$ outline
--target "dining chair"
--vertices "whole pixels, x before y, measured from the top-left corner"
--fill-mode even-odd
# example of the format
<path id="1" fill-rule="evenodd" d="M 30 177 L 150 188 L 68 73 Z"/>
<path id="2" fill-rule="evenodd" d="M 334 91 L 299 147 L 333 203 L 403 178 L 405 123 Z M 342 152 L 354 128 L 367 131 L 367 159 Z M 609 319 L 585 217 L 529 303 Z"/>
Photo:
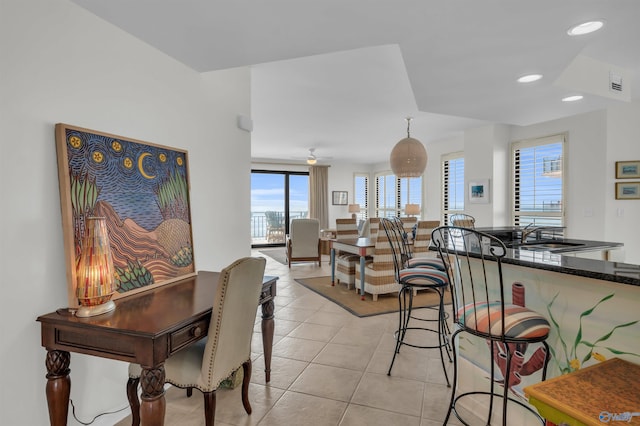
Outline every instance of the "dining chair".
<path id="1" fill-rule="evenodd" d="M 140 380 L 156 380 L 161 387 L 166 382 L 187 390 L 189 395 L 193 387 L 202 392 L 204 397 L 205 425 L 210 426 L 214 424 L 216 405 L 216 391 L 220 384 L 242 366 L 244 372 L 241 396 L 244 408 L 248 415 L 252 411 L 248 396 L 248 391 L 251 375 L 251 343 L 266 262 L 263 257 L 246 257 L 236 261 L 222 270 L 218 280 L 207 337 L 177 352 L 166 360 L 164 366 L 164 382 L 156 377 L 141 377 L 142 369 L 138 364 L 129 364 L 129 378 L 126 388 L 132 414 L 132 425 L 136 426 L 140 424 L 140 405 L 137 391 Z"/>
<path id="2" fill-rule="evenodd" d="M 346 284 L 348 290 L 353 284 L 355 287 L 355 271 L 360 261 L 360 256 L 354 254 L 335 252 L 335 277 L 338 283 Z M 357 223 L 355 218 L 338 218 L 336 221 L 336 240 L 357 239 L 359 236 Z"/>
<path id="3" fill-rule="evenodd" d="M 462 213 L 457 213 L 449 216 L 449 222 L 451 226 L 454 226 L 466 228 L 475 229 L 475 218 L 470 215 Z"/>
<path id="4" fill-rule="evenodd" d="M 527 376 L 542 369 L 542 380 L 546 379 L 546 370 L 550 352 L 546 341 L 551 327 L 545 317 L 525 307 L 523 302 L 518 302 L 514 296 L 510 302 L 505 296 L 505 288 L 503 280 L 502 263 L 507 251 L 504 243 L 494 236 L 464 227 L 443 226 L 435 229 L 432 234 L 432 240 L 445 264 L 452 291 L 454 332 L 451 336 L 454 364 L 452 393 L 444 425 L 453 413 L 463 424 L 468 424 L 456 410 L 457 402 L 469 396 L 488 396 L 486 425 L 493 424 L 494 398 L 500 398 L 502 402 L 501 423 L 506 426 L 508 422 L 507 409 L 509 403 L 515 403 L 534 414 L 544 426 L 544 421 L 533 409 L 518 397 L 512 397 L 509 393 L 513 386 L 518 385 L 525 374 L 524 363 L 525 352 L 530 344 L 543 344 L 533 354 L 537 361 L 526 369 Z M 474 339 L 466 339 L 458 346 L 456 341 L 463 332 L 486 340 L 490 352 L 489 388 L 477 389 L 479 383 L 473 382 L 474 389 L 457 394 L 459 371 L 460 347 L 478 346 Z M 502 390 L 496 389 L 496 385 L 502 386 Z"/>

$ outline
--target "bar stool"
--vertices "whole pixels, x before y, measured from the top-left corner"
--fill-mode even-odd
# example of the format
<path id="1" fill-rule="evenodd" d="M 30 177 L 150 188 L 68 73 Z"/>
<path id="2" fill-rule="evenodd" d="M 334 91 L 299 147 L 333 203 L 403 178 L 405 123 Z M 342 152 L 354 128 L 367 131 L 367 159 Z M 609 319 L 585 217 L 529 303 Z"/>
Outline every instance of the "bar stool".
<path id="1" fill-rule="evenodd" d="M 398 293 L 399 307 L 399 319 L 398 328 L 395 334 L 396 344 L 393 357 L 387 374 L 390 375 L 397 355 L 402 345 L 426 349 L 439 349 L 441 361 L 447 385 L 450 386 L 444 355 L 446 353 L 450 363 L 452 362 L 448 340 L 448 328 L 446 324 L 447 316 L 444 307 L 444 293 L 449 285 L 447 274 L 443 269 L 443 264 L 436 259 L 425 258 L 425 262 L 419 267 L 407 267 L 411 254 L 405 235 L 404 227 L 401 220 L 397 218 L 390 219 L 382 218 L 380 223 L 386 234 L 390 244 L 396 278 L 401 287 Z M 439 305 L 435 308 L 429 308 L 437 310 L 437 319 L 425 319 L 412 316 L 413 299 L 414 295 L 419 290 L 428 290 L 437 292 L 439 296 Z M 436 333 L 438 337 L 438 343 L 434 345 L 424 345 L 411 343 L 405 340 L 408 330 L 418 330 Z M 409 324 L 411 319 L 426 322 L 437 322 L 436 328 L 420 327 Z"/>
<path id="2" fill-rule="evenodd" d="M 467 425 L 456 409 L 457 402 L 470 395 L 489 395 L 487 425 L 491 425 L 495 397 L 502 398 L 502 424 L 506 426 L 508 402 L 513 402 L 533 413 L 544 426 L 544 421 L 533 408 L 519 400 L 509 396 L 509 389 L 521 382 L 520 372 L 524 372 L 523 364 L 524 354 L 529 344 L 542 343 L 541 347 L 534 353 L 537 363 L 528 367 L 527 375 L 542 368 L 542 380 L 546 380 L 546 372 L 550 351 L 546 341 L 550 328 L 549 322 L 540 314 L 517 304 L 517 300 L 507 303 L 504 296 L 502 261 L 506 253 L 506 247 L 501 241 L 493 236 L 467 228 L 444 226 L 435 229 L 432 234 L 432 240 L 445 264 L 452 288 L 454 331 L 451 337 L 451 345 L 454 356 L 454 373 L 452 394 L 444 424 L 448 422 L 452 412 L 463 424 Z M 485 339 L 490 350 L 490 390 L 473 390 L 456 395 L 458 383 L 458 354 L 456 350 L 456 338 L 462 333 L 468 333 Z M 501 378 L 496 378 L 496 364 L 501 372 Z M 496 389 L 496 382 L 503 386 L 502 392 Z"/>

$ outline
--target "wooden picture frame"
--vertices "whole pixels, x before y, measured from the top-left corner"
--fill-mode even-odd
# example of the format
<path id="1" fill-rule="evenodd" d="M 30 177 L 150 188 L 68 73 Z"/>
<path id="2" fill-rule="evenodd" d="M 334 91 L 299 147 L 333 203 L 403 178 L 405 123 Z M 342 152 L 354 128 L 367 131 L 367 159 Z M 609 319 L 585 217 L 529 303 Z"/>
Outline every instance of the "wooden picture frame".
<path id="1" fill-rule="evenodd" d="M 347 205 L 348 203 L 348 192 L 346 191 L 332 191 L 332 204 L 335 205 Z"/>
<path id="2" fill-rule="evenodd" d="M 468 199 L 469 203 L 480 204 L 485 204 L 489 203 L 490 198 L 490 194 L 489 179 L 477 179 L 469 182 L 468 187 Z"/>
<path id="3" fill-rule="evenodd" d="M 106 218 L 118 290 L 113 299 L 133 294 L 195 275 L 189 189 L 188 155 L 186 151 L 115 135 L 60 123 L 55 128 L 64 246 L 67 275 L 69 307 L 77 307 L 76 289 L 76 266 L 79 256 L 87 217 L 98 216 Z"/>
<path id="4" fill-rule="evenodd" d="M 636 181 L 634 182 L 617 182 L 615 188 L 615 199 L 619 200 L 640 199 L 640 181 Z"/>
<path id="5" fill-rule="evenodd" d="M 640 160 L 636 161 L 616 161 L 616 179 L 627 179 L 640 178 Z"/>

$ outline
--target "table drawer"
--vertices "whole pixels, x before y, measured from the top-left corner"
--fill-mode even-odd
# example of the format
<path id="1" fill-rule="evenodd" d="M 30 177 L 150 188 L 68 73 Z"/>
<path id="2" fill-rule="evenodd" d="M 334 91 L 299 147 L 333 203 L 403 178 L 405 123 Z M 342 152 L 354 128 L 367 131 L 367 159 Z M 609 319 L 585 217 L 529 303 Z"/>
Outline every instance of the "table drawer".
<path id="1" fill-rule="evenodd" d="M 169 353 L 172 354 L 184 347 L 206 336 L 208 332 L 209 322 L 208 317 L 207 319 L 202 319 L 192 323 L 172 333 L 169 337 Z"/>

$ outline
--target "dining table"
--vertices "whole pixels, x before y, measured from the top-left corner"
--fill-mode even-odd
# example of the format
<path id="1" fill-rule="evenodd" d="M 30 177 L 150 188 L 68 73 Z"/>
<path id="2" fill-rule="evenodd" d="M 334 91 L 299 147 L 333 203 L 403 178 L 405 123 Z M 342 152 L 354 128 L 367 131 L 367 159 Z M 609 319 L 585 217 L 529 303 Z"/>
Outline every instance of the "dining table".
<path id="1" fill-rule="evenodd" d="M 360 256 L 360 274 L 361 280 L 360 291 L 361 299 L 365 301 L 364 290 L 364 284 L 366 257 L 373 255 L 375 247 L 375 243 L 371 238 L 359 237 L 361 238 L 347 239 L 331 239 L 331 250 L 330 254 L 331 258 L 331 282 L 333 286 L 335 283 L 335 255 L 336 251 L 358 255 Z"/>

